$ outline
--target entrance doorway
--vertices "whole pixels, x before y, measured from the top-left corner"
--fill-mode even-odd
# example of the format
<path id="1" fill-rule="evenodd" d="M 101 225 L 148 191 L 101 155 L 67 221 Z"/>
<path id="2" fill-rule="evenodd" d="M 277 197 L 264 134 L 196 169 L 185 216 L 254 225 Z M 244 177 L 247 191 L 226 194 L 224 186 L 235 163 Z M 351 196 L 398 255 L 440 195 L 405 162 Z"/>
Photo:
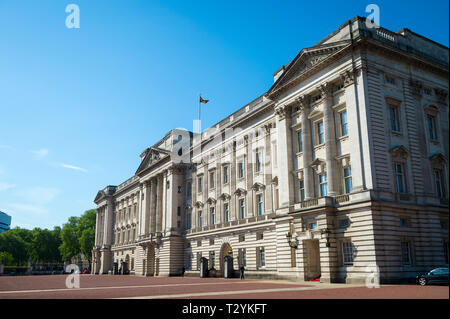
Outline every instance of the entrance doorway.
<path id="1" fill-rule="evenodd" d="M 319 239 L 312 239 L 303 241 L 304 267 L 305 281 L 309 281 L 318 277 L 320 277 L 321 273 L 320 260 L 320 254 Z"/>
<path id="2" fill-rule="evenodd" d="M 228 243 L 223 243 L 220 252 L 220 271 L 222 276 L 223 276 L 225 267 L 226 260 L 226 257 L 231 258 L 232 261 L 233 253 L 232 248 L 230 244 Z"/>

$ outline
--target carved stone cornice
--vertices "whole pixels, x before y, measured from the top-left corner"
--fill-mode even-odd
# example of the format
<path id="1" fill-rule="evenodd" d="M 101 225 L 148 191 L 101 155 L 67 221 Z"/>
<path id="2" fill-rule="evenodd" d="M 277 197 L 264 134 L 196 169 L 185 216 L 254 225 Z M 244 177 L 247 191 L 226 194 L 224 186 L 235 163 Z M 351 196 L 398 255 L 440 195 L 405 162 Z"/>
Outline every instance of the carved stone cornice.
<path id="1" fill-rule="evenodd" d="M 448 93 L 446 90 L 438 88 L 434 88 L 435 94 L 439 101 L 440 102 L 445 104 L 447 99 Z"/>
<path id="2" fill-rule="evenodd" d="M 413 94 L 420 97 L 421 95 L 422 97 L 422 90 L 423 86 L 422 82 L 418 80 L 410 79 L 409 84 L 410 85 L 412 94 Z"/>
<path id="3" fill-rule="evenodd" d="M 317 87 L 317 89 L 320 93 L 321 97 L 322 100 L 328 98 L 332 96 L 332 84 L 329 82 L 325 82 Z"/>
<path id="4" fill-rule="evenodd" d="M 289 113 L 290 107 L 284 104 L 280 105 L 275 107 L 275 113 L 279 121 L 286 119 L 286 118 Z"/>
<path id="5" fill-rule="evenodd" d="M 311 99 L 311 96 L 307 95 L 303 95 L 298 97 L 297 96 L 296 101 L 297 101 L 299 105 L 299 109 L 303 112 L 309 108 Z"/>
<path id="6" fill-rule="evenodd" d="M 344 87 L 346 87 L 350 85 L 354 84 L 355 80 L 355 71 L 351 70 L 346 70 L 340 74 L 340 76 L 344 84 Z"/>

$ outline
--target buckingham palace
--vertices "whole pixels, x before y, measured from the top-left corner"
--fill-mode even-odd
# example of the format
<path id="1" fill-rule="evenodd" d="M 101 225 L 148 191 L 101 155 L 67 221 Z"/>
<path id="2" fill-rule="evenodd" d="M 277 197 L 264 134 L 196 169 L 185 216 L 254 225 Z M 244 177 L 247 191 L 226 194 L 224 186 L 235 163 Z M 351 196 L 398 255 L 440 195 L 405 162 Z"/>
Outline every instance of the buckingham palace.
<path id="1" fill-rule="evenodd" d="M 368 274 L 378 272 L 381 283 L 393 283 L 414 278 L 417 272 L 448 265 L 449 131 L 449 48 L 405 28 L 395 32 L 370 24 L 362 17 L 355 17 L 312 46 L 301 49 L 295 58 L 275 71 L 271 87 L 263 94 L 201 133 L 174 128 L 140 154 L 135 174 L 121 184 L 102 188 L 95 198 L 97 214 L 92 270 L 96 274 L 114 273 L 117 267 L 126 267 L 129 273 L 141 276 L 199 276 L 205 268 L 209 276 L 228 276 L 243 265 L 249 278 L 287 278 L 295 280 L 352 283 L 365 281 Z"/>

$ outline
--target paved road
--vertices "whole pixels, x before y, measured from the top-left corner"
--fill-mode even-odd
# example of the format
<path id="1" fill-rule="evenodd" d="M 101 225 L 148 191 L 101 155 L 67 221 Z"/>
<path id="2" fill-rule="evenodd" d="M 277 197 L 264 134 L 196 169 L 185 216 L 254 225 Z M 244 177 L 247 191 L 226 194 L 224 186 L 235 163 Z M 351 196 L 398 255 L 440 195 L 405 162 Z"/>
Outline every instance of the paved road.
<path id="1" fill-rule="evenodd" d="M 176 298 L 193 299 L 330 299 L 377 299 L 381 298 L 394 299 L 449 299 L 449 286 L 428 286 L 424 287 L 411 285 L 397 286 L 385 286 L 371 289 L 357 285 L 327 284 L 312 282 L 298 282 L 267 280 L 242 280 L 237 279 L 177 277 L 161 278 L 151 278 L 128 276 L 102 276 L 80 275 L 80 289 L 68 289 L 65 284 L 67 275 L 54 275 L 52 276 L 24 276 L 12 277 L 6 276 L 0 277 L 0 299 L 22 298 L 27 299 L 71 299 L 94 298 L 117 298 L 172 299 Z"/>

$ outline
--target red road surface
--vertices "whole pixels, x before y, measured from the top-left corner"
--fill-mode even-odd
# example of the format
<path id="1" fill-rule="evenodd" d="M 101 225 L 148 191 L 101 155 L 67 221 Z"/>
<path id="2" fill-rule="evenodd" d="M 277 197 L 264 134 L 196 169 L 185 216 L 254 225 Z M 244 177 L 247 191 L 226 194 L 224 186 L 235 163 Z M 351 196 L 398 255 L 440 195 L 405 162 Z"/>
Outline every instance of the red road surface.
<path id="1" fill-rule="evenodd" d="M 379 288 L 371 288 L 340 285 L 332 285 L 333 289 L 324 284 L 294 283 L 271 281 L 213 278 L 171 277 L 158 277 L 108 276 L 80 275 L 80 289 L 67 289 L 65 284 L 67 275 L 54 275 L 52 276 L 0 276 L 0 299 L 22 298 L 31 299 L 43 298 L 48 299 L 112 298 L 123 298 L 138 297 L 159 298 L 218 299 L 338 299 L 374 299 L 385 298 L 448 299 L 449 295 L 448 286 L 428 286 L 424 287 L 408 285 L 400 286 L 383 286 Z"/>

